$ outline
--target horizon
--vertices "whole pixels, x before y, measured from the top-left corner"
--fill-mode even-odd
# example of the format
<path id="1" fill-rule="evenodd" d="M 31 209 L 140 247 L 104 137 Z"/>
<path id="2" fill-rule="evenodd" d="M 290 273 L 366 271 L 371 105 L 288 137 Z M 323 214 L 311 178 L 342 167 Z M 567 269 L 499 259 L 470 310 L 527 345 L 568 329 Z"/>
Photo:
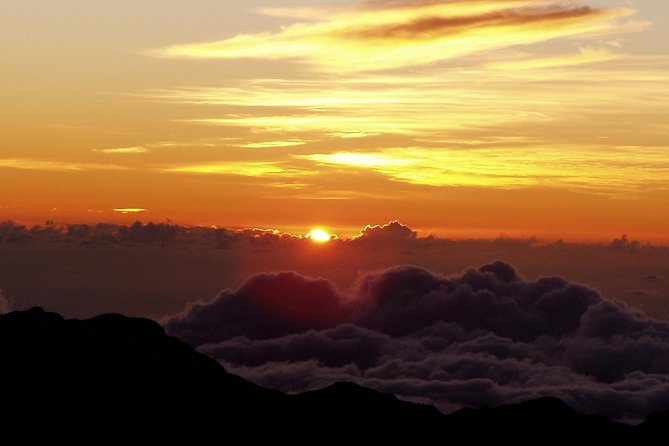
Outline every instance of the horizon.
<path id="1" fill-rule="evenodd" d="M 536 244 L 557 242 L 591 244 L 604 244 L 625 238 L 643 245 L 654 245 L 660 247 L 664 247 L 669 244 L 669 234 L 662 234 L 646 235 L 640 237 L 635 234 L 621 233 L 581 232 L 563 234 L 547 232 L 537 232 L 533 233 L 515 230 L 498 230 L 492 229 L 486 230 L 467 228 L 442 228 L 438 230 L 431 228 L 414 227 L 401 221 L 392 219 L 381 223 L 371 223 L 358 226 L 334 227 L 318 223 L 307 226 L 285 226 L 273 227 L 257 225 L 242 226 L 236 225 L 210 224 L 193 224 L 181 223 L 168 218 L 163 221 L 145 220 L 138 218 L 126 218 L 121 216 L 114 220 L 98 220 L 94 219 L 81 221 L 63 222 L 54 220 L 30 221 L 24 221 L 13 219 L 0 220 L 0 224 L 5 223 L 11 223 L 20 226 L 24 226 L 28 229 L 49 227 L 62 228 L 84 225 L 94 227 L 98 225 L 109 225 L 130 226 L 137 223 L 144 225 L 149 224 L 165 224 L 183 228 L 195 228 L 222 229 L 241 232 L 247 230 L 267 231 L 299 238 L 308 238 L 310 231 L 315 230 L 323 230 L 334 239 L 351 240 L 359 237 L 366 227 L 383 227 L 392 223 L 399 223 L 410 228 L 417 233 L 418 238 L 434 237 L 438 239 L 458 241 L 475 240 L 496 240 L 501 239 L 524 240 L 533 240 Z"/>

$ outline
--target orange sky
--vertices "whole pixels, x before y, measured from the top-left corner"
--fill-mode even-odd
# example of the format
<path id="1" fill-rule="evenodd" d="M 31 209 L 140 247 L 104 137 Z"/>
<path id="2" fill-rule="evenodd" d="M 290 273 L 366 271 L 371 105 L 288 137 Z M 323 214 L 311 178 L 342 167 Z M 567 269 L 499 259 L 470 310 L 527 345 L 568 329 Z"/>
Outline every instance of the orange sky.
<path id="1" fill-rule="evenodd" d="M 28 1 L 3 3 L 1 51 L 0 218 L 29 222 L 129 222 L 136 219 L 207 225 L 275 227 L 302 233 L 317 225 L 349 236 L 363 225 L 398 219 L 419 230 L 447 236 L 532 235 L 551 238 L 608 239 L 626 232 L 640 240 L 669 242 L 669 51 L 669 10 L 663 0 L 614 1 L 506 0 L 442 1 L 305 1 L 275 2 L 258 0 L 242 2 L 208 0 L 117 2 L 71 0 L 56 2 Z"/>

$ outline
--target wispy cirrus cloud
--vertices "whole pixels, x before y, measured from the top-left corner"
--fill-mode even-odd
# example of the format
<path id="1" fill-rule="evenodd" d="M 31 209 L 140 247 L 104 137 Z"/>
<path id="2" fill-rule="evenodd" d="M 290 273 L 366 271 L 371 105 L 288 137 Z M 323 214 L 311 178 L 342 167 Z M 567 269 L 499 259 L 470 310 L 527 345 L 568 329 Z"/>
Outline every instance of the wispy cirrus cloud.
<path id="1" fill-rule="evenodd" d="M 253 59 L 298 61 L 309 70 L 268 78 L 251 76 L 213 87 L 187 86 L 148 92 L 152 99 L 207 107 L 202 116 L 179 121 L 249 133 L 232 147 L 267 149 L 267 164 L 251 167 L 187 166 L 190 172 L 272 175 L 301 175 L 319 166 L 326 175 L 345 172 L 381 174 L 394 181 L 413 185 L 512 188 L 543 186 L 621 194 L 666 188 L 666 128 L 663 123 L 669 73 L 667 58 L 626 53 L 620 35 L 644 29 L 649 23 L 632 19 L 637 11 L 629 6 L 594 7 L 594 3 L 553 0 L 476 0 L 470 1 L 375 1 L 327 10 L 318 7 L 262 9 L 261 13 L 294 22 L 276 31 L 240 35 L 210 43 L 171 46 L 153 52 L 157 56 L 196 59 Z M 287 147 L 293 147 L 290 167 L 286 172 L 285 159 Z M 344 140 L 359 139 L 353 148 Z M 328 197 L 345 191 L 327 190 Z"/>
<path id="2" fill-rule="evenodd" d="M 71 172 L 93 170 L 123 170 L 128 168 L 124 166 L 109 164 L 61 161 L 46 159 L 16 158 L 5 158 L 0 160 L 0 167 L 28 170 L 47 171 Z"/>
<path id="3" fill-rule="evenodd" d="M 279 162 L 269 161 L 260 161 L 256 162 L 246 161 L 228 161 L 226 162 L 206 162 L 194 164 L 172 166 L 162 169 L 162 172 L 192 174 L 209 174 L 230 175 L 255 177 L 276 176 L 298 176 L 315 174 L 316 173 L 291 167 Z"/>
<path id="4" fill-rule="evenodd" d="M 464 150 L 422 147 L 389 148 L 377 151 L 341 152 L 300 155 L 295 156 L 326 166 L 344 166 L 350 168 L 370 170 L 385 175 L 394 180 L 414 184 L 434 186 L 489 186 L 501 188 L 536 186 L 554 186 L 613 194 L 628 193 L 651 187 L 662 187 L 669 172 L 669 162 L 666 157 L 666 147 L 647 148 L 639 147 L 629 147 L 613 150 L 603 147 L 574 147 L 564 146 L 531 150 L 519 150 L 498 148 L 488 149 Z"/>
<path id="5" fill-rule="evenodd" d="M 91 151 L 98 152 L 108 154 L 130 154 L 143 153 L 148 152 L 148 148 L 141 146 L 133 146 L 129 147 L 108 148 L 104 149 L 94 149 Z"/>
<path id="6" fill-rule="evenodd" d="M 133 214 L 142 213 L 147 211 L 147 209 L 141 208 L 117 208 L 113 209 L 114 214 L 115 213 L 126 214 Z"/>
<path id="7" fill-rule="evenodd" d="M 603 9 L 576 5 L 566 1 L 520 0 L 516 1 L 466 1 L 415 3 L 362 8 L 317 14 L 315 9 L 271 9 L 260 12 L 305 20 L 274 32 L 238 35 L 221 41 L 192 44 L 175 45 L 155 50 L 150 54 L 159 57 L 201 59 L 237 59 L 244 58 L 270 60 L 290 59 L 304 61 L 320 70 L 339 73 L 389 69 L 427 64 L 491 50 L 497 50 L 517 45 L 530 45 L 554 39 L 636 30 L 645 27 L 645 23 L 620 20 L 635 14 L 635 10 L 626 7 Z"/>
<path id="8" fill-rule="evenodd" d="M 502 61 L 489 63 L 486 67 L 496 70 L 530 70 L 583 65 L 587 64 L 611 61 L 620 58 L 621 55 L 613 53 L 605 49 L 600 49 L 582 48 L 578 54 L 569 54 L 543 58 L 532 58 Z"/>
<path id="9" fill-rule="evenodd" d="M 237 145 L 238 147 L 255 149 L 274 148 L 288 147 L 299 146 L 306 144 L 305 141 L 293 139 L 294 140 L 278 141 L 269 141 L 251 142 Z"/>

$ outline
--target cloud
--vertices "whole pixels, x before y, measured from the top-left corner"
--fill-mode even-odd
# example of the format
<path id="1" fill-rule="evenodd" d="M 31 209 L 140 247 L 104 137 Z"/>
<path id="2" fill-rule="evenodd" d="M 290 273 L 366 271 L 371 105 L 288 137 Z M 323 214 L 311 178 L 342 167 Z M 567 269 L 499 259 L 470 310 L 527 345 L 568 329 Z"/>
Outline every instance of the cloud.
<path id="1" fill-rule="evenodd" d="M 260 176 L 293 176 L 310 175 L 314 173 L 284 166 L 279 162 L 263 162 L 230 161 L 222 163 L 207 163 L 176 166 L 162 169 L 164 172 L 168 172 L 192 174 L 214 174 L 257 177 Z"/>
<path id="2" fill-rule="evenodd" d="M 173 317 L 167 323 L 167 328 L 192 344 L 200 344 L 213 339 L 224 339 L 244 335 L 253 338 L 268 338 L 311 329 L 319 329 L 332 326 L 342 320 L 345 310 L 340 296 L 333 285 L 325 279 L 312 279 L 290 272 L 255 275 L 248 280 L 236 291 L 224 291 L 214 302 L 200 302 L 190 305 L 184 314 Z"/>
<path id="3" fill-rule="evenodd" d="M 501 62 L 494 62 L 487 64 L 487 67 L 496 70 L 530 70 L 572 66 L 611 61 L 622 57 L 605 49 L 582 48 L 578 54 L 563 55 L 545 58 L 531 58 L 524 60 L 513 60 Z"/>
<path id="4" fill-rule="evenodd" d="M 448 149 L 436 147 L 394 147 L 371 151 L 316 153 L 295 156 L 294 158 L 308 160 L 322 166 L 346 167 L 367 170 L 382 174 L 394 180 L 412 184 L 436 186 L 479 186 L 509 188 L 549 185 L 553 187 L 557 185 L 569 189 L 620 195 L 643 190 L 661 183 L 669 170 L 663 148 L 606 148 L 590 144 L 578 147 L 570 146 L 523 150 L 501 147 L 464 150 L 458 148 Z M 634 158 L 620 162 L 623 153 Z"/>
<path id="5" fill-rule="evenodd" d="M 535 44 L 553 39 L 624 31 L 630 24 L 622 24 L 618 19 L 632 15 L 636 12 L 628 7 L 607 10 L 575 5 L 571 2 L 557 1 L 518 0 L 514 1 L 488 1 L 414 2 L 398 5 L 392 3 L 373 7 L 320 11 L 316 9 L 278 9 L 264 10 L 266 14 L 304 20 L 275 32 L 239 35 L 220 41 L 195 44 L 176 45 L 153 51 L 153 55 L 160 57 L 204 59 L 227 59 L 252 58 L 268 60 L 289 59 L 303 60 L 319 69 L 338 73 L 388 69 L 432 63 L 481 52 L 506 48 L 511 46 Z"/>
<path id="6" fill-rule="evenodd" d="M 147 147 L 137 146 L 133 146 L 131 147 L 121 147 L 117 148 L 99 149 L 94 149 L 93 152 L 99 152 L 107 154 L 129 154 L 144 153 L 148 151 Z"/>
<path id="7" fill-rule="evenodd" d="M 585 6 L 575 7 L 550 6 L 543 8 L 531 8 L 513 9 L 509 8 L 485 11 L 484 13 L 477 14 L 472 11 L 472 15 L 460 16 L 455 15 L 443 16 L 438 15 L 418 17 L 403 23 L 394 23 L 373 27 L 353 33 L 354 37 L 365 39 L 420 40 L 431 40 L 447 34 L 455 34 L 464 33 L 468 30 L 472 29 L 496 26 L 503 27 L 521 24 L 550 23 L 574 19 L 585 19 L 600 15 L 603 11 Z"/>
<path id="8" fill-rule="evenodd" d="M 362 241 L 388 243 L 386 242 L 413 240 L 417 239 L 417 232 L 413 230 L 409 227 L 395 220 L 381 226 L 377 225 L 368 225 L 361 229 L 359 235 L 353 239 L 359 242 Z"/>
<path id="9" fill-rule="evenodd" d="M 0 160 L 0 168 L 11 168 L 29 170 L 65 172 L 73 172 L 93 170 L 124 170 L 128 168 L 117 165 L 95 163 L 69 162 L 41 159 L 13 158 L 4 158 Z"/>
<path id="10" fill-rule="evenodd" d="M 4 314 L 10 312 L 13 305 L 13 303 L 9 298 L 4 295 L 2 288 L 0 288 L 0 314 Z"/>
<path id="11" fill-rule="evenodd" d="M 147 210 L 148 209 L 140 208 L 114 208 L 113 211 L 114 213 L 129 214 L 146 212 Z"/>
<path id="12" fill-rule="evenodd" d="M 521 278 L 511 265 L 499 261 L 446 278 L 415 266 L 399 266 L 363 275 L 350 295 L 343 293 L 326 280 L 306 277 L 295 273 L 258 274 L 248 279 L 239 289 L 225 291 L 212 301 L 196 303 L 165 321 L 166 330 L 222 362 L 229 369 L 263 385 L 293 392 L 319 388 L 333 381 L 350 380 L 415 401 L 433 404 L 446 412 L 465 406 L 496 405 L 551 395 L 561 398 L 580 412 L 602 414 L 621 420 L 636 421 L 652 412 L 669 409 L 669 323 L 653 320 L 616 302 L 602 298 L 597 291 L 558 277 L 544 277 L 531 281 Z"/>
<path id="13" fill-rule="evenodd" d="M 277 148 L 298 146 L 305 145 L 307 142 L 300 140 L 290 140 L 286 141 L 268 141 L 240 144 L 236 146 L 246 148 L 255 148 L 259 149 L 268 148 Z"/>

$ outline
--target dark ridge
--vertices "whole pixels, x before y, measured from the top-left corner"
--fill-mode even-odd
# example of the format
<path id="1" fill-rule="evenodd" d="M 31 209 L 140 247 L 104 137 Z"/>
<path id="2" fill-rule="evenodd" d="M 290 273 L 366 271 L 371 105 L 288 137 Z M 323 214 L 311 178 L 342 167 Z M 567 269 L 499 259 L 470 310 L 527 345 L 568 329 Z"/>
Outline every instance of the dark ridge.
<path id="1" fill-rule="evenodd" d="M 666 446 L 669 442 L 669 410 L 650 415 L 642 424 L 637 427 L 639 437 L 645 441 L 644 445 L 661 446 L 659 445 Z"/>
<path id="2" fill-rule="evenodd" d="M 638 427 L 615 423 L 605 418 L 579 415 L 561 401 L 553 398 L 544 398 L 496 408 L 464 409 L 450 415 L 442 415 L 434 407 L 400 401 L 396 397 L 349 383 L 338 383 L 320 390 L 296 395 L 288 395 L 261 388 L 225 371 L 216 361 L 200 354 L 178 339 L 166 336 L 160 326 L 153 321 L 110 314 L 86 320 L 65 320 L 59 315 L 34 308 L 0 316 L 0 358 L 3 387 L 0 415 L 4 420 L 21 419 L 35 421 L 93 420 L 96 425 L 118 429 L 156 426 L 155 419 L 180 420 L 172 426 L 162 423 L 164 437 L 167 428 L 198 426 L 198 432 L 212 432 L 247 439 L 237 444 L 246 444 L 254 439 L 270 437 L 290 439 L 297 443 L 327 444 L 360 438 L 406 441 L 410 444 L 472 444 L 521 445 L 578 443 L 587 444 L 666 444 L 669 437 L 669 412 L 654 415 Z M 155 422 L 137 422 L 151 419 Z"/>
<path id="3" fill-rule="evenodd" d="M 545 397 L 511 405 L 504 405 L 493 409 L 485 408 L 476 410 L 472 409 L 463 409 L 445 417 L 446 432 L 453 434 L 445 437 L 452 440 L 461 440 L 465 438 L 475 444 L 501 444 L 505 445 L 524 444 L 564 444 L 568 442 L 575 442 L 579 444 L 619 444 L 624 439 L 632 440 L 636 430 L 631 426 L 613 422 L 604 417 L 579 415 L 563 402 L 556 398 Z"/>

